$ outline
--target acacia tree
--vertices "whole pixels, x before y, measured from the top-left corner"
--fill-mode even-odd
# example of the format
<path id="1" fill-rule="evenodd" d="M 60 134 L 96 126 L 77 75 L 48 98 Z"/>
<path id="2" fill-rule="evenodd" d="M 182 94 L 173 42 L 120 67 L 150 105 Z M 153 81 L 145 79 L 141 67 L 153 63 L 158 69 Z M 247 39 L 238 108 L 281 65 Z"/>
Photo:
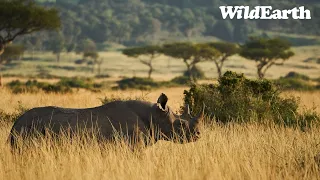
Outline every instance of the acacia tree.
<path id="1" fill-rule="evenodd" d="M 291 46 L 289 42 L 285 40 L 277 38 L 270 39 L 254 37 L 251 37 L 249 41 L 244 44 L 241 48 L 240 55 L 248 59 L 253 60 L 257 62 L 257 72 L 258 76 L 260 79 L 264 78 L 267 70 L 274 65 L 283 65 L 284 62 L 294 55 L 294 54 L 290 49 Z"/>
<path id="2" fill-rule="evenodd" d="M 229 57 L 238 53 L 239 53 L 240 49 L 239 46 L 233 43 L 225 42 L 214 42 L 212 43 L 208 43 L 209 46 L 213 48 L 214 48 L 220 52 L 218 56 L 215 56 L 209 57 L 209 60 L 214 62 L 215 65 L 217 69 L 219 79 L 221 76 L 222 78 L 222 71 L 225 61 L 227 61 Z"/>
<path id="3" fill-rule="evenodd" d="M 61 53 L 65 48 L 65 43 L 63 35 L 60 33 L 56 34 L 54 34 L 53 33 L 52 38 L 49 39 L 48 43 L 48 47 L 51 52 L 52 50 L 52 53 L 56 55 L 56 60 L 58 64 L 60 61 Z"/>
<path id="4" fill-rule="evenodd" d="M 97 47 L 95 43 L 95 42 L 90 39 L 82 39 L 77 45 L 75 48 L 75 50 L 77 54 L 89 52 L 93 52 L 97 51 Z"/>
<path id="5" fill-rule="evenodd" d="M 187 42 L 177 42 L 179 43 L 165 44 L 162 49 L 163 54 L 178 59 L 182 59 L 185 64 L 187 68 L 187 73 L 189 77 L 190 80 L 195 81 L 194 77 L 192 75 L 192 69 L 194 69 L 196 65 L 197 64 L 201 62 L 206 61 L 210 58 L 215 57 L 219 54 L 219 52 L 206 44 L 194 44 Z"/>
<path id="6" fill-rule="evenodd" d="M 149 79 L 151 79 L 152 72 L 154 71 L 153 64 L 153 60 L 159 56 L 161 55 L 161 47 L 157 46 L 145 46 L 143 47 L 137 47 L 124 49 L 122 52 L 125 55 L 129 57 L 138 58 L 142 64 L 143 64 L 149 67 L 148 76 Z"/>
<path id="7" fill-rule="evenodd" d="M 105 59 L 101 58 L 96 60 L 96 64 L 98 65 L 98 75 L 101 75 L 101 67 L 104 61 L 104 60 Z"/>
<path id="8" fill-rule="evenodd" d="M 192 72 L 191 71 L 192 67 L 197 63 L 195 62 L 200 60 L 198 59 L 193 59 L 193 57 L 195 53 L 196 50 L 194 45 L 192 43 L 186 42 L 179 42 L 175 43 L 167 44 L 163 45 L 162 52 L 164 55 L 172 57 L 176 59 L 182 59 L 185 64 L 187 68 L 187 70 L 190 80 L 192 80 L 192 75 L 191 77 Z"/>
<path id="9" fill-rule="evenodd" d="M 83 59 L 87 60 L 88 58 L 92 61 L 87 62 L 87 64 L 92 66 L 92 73 L 94 73 L 94 68 L 95 64 L 97 64 L 101 62 L 99 61 L 98 63 L 99 54 L 95 51 L 87 51 L 89 52 L 84 52 L 83 57 Z M 101 63 L 102 65 L 102 62 Z"/>
<path id="10" fill-rule="evenodd" d="M 19 0 L 7 0 L 3 1 L 0 1 L 0 56 L 4 51 L 6 46 L 12 42 L 16 37 L 31 33 L 36 31 L 45 30 L 54 30 L 60 27 L 60 19 L 58 15 L 58 11 L 54 8 L 50 8 L 50 9 L 42 7 L 38 5 L 33 1 Z"/>

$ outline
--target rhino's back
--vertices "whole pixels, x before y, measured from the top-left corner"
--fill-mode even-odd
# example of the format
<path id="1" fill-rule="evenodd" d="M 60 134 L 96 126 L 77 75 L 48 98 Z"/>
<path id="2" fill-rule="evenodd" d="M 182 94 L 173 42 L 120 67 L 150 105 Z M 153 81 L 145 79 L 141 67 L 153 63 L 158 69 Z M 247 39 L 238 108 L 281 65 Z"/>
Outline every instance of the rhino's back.
<path id="1" fill-rule="evenodd" d="M 148 108 L 151 104 L 135 101 L 115 101 L 102 106 L 92 108 L 78 109 L 55 107 L 52 106 L 48 107 L 40 107 L 31 109 L 17 119 L 10 133 L 17 133 L 21 135 L 29 135 L 36 132 L 42 132 L 49 129 L 55 133 L 59 133 L 62 130 L 70 130 L 74 132 L 80 130 L 86 130 L 94 128 L 94 129 L 99 131 L 104 137 L 112 137 L 115 131 L 121 131 L 125 133 L 132 133 L 137 128 L 144 132 L 146 131 L 145 117 L 141 117 L 143 113 L 147 114 Z"/>

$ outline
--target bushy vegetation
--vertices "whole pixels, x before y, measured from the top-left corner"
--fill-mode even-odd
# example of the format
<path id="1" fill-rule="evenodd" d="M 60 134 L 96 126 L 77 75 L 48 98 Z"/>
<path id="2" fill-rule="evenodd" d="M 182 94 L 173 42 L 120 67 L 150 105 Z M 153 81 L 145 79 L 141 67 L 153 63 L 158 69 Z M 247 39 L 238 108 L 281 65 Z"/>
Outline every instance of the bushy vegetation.
<path id="1" fill-rule="evenodd" d="M 117 82 L 118 86 L 112 88 L 116 90 L 117 89 L 124 90 L 131 89 L 148 90 L 163 87 L 173 87 L 190 85 L 191 83 L 190 78 L 186 76 L 180 76 L 173 79 L 169 81 L 159 81 L 159 82 L 152 80 L 154 79 L 136 77 L 130 78 L 125 78 Z"/>
<path id="2" fill-rule="evenodd" d="M 179 76 L 174 78 L 170 81 L 172 84 L 183 85 L 189 85 L 191 82 L 189 77 L 187 76 Z"/>
<path id="3" fill-rule="evenodd" d="M 38 80 L 29 80 L 26 82 L 22 82 L 18 80 L 15 80 L 7 84 L 7 87 L 12 90 L 12 92 L 17 94 L 22 93 L 36 93 L 42 90 L 48 93 L 67 93 L 72 91 L 73 90 L 69 87 L 60 85 L 61 84 L 52 84 L 41 82 L 36 81 Z"/>
<path id="4" fill-rule="evenodd" d="M 118 88 L 122 90 L 131 89 L 133 89 L 148 90 L 152 88 L 156 88 L 160 87 L 160 84 L 157 82 L 156 82 L 149 78 L 144 78 L 135 77 L 131 78 L 126 78 L 121 80 L 117 82 L 119 86 L 114 88 Z"/>
<path id="5" fill-rule="evenodd" d="M 60 85 L 72 88 L 81 88 L 88 89 L 92 87 L 93 83 L 93 81 L 91 79 L 87 78 L 88 79 L 80 78 L 63 78 L 57 83 Z"/>
<path id="6" fill-rule="evenodd" d="M 285 90 L 296 90 L 307 91 L 320 89 L 316 84 L 316 79 L 315 81 L 306 75 L 301 74 L 294 72 L 289 72 L 286 76 L 282 77 L 278 78 L 280 79 L 275 80 L 275 84 L 279 86 L 280 89 Z"/>
<path id="7" fill-rule="evenodd" d="M 97 91 L 105 86 L 104 85 L 103 83 L 97 83 L 93 82 L 93 80 L 86 78 L 88 79 L 82 78 L 62 78 L 59 82 L 51 84 L 50 83 L 40 82 L 36 80 L 29 80 L 26 82 L 22 82 L 18 80 L 15 80 L 7 84 L 7 87 L 12 90 L 12 92 L 17 94 L 20 93 L 36 93 L 40 91 L 43 91 L 47 93 L 71 93 L 73 88 L 80 89 L 85 89 L 93 91 Z"/>
<path id="8" fill-rule="evenodd" d="M 265 123 L 273 123 L 288 126 L 305 128 L 310 126 L 314 123 L 318 123 L 320 121 L 320 117 L 315 112 L 309 111 L 302 113 L 298 112 L 299 101 L 293 97 L 289 98 L 284 98 L 280 96 L 280 92 L 272 82 L 267 80 L 253 80 L 247 79 L 244 75 L 228 71 L 220 78 L 218 84 L 192 85 L 190 90 L 184 92 L 185 96 L 184 99 L 184 103 L 189 105 L 195 114 L 202 112 L 203 104 L 205 104 L 205 113 L 211 117 L 215 117 L 217 121 L 224 123 L 233 122 L 246 122 L 255 121 Z"/>

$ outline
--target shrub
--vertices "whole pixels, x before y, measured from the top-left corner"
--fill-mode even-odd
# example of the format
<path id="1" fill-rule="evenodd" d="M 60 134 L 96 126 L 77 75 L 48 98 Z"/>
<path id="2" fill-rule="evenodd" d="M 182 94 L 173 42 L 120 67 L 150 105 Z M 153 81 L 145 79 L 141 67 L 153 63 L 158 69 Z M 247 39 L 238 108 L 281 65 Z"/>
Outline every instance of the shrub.
<path id="1" fill-rule="evenodd" d="M 310 80 L 310 79 L 311 78 L 306 75 L 305 75 L 295 72 L 292 71 L 288 73 L 284 78 L 288 78 L 286 79 L 291 78 L 293 78 L 305 80 L 307 81 Z"/>
<path id="2" fill-rule="evenodd" d="M 95 78 L 108 78 L 112 77 L 108 74 L 99 74 L 101 75 L 96 75 Z"/>
<path id="3" fill-rule="evenodd" d="M 131 89 L 150 90 L 148 89 L 160 87 L 160 84 L 152 80 L 153 79 L 145 78 L 134 77 L 132 78 L 126 78 L 121 80 L 117 82 L 118 84 L 118 88 L 122 90 Z"/>
<path id="4" fill-rule="evenodd" d="M 294 72 L 289 72 L 285 77 L 281 77 L 277 80 L 275 80 L 275 84 L 279 86 L 282 90 L 315 90 L 316 88 L 317 87 L 311 84 L 310 81 L 311 80 L 308 76 Z"/>
<path id="5" fill-rule="evenodd" d="M 40 91 L 43 91 L 49 93 L 68 93 L 72 92 L 72 88 L 81 88 L 96 92 L 100 90 L 102 88 L 106 86 L 106 84 L 100 83 L 94 83 L 91 79 L 75 78 L 63 78 L 58 82 L 54 84 L 39 82 L 36 80 L 29 80 L 25 83 L 23 83 L 18 80 L 13 81 L 7 84 L 7 85 L 12 91 L 12 92 L 16 94 L 21 93 L 36 93 Z"/>
<path id="6" fill-rule="evenodd" d="M 59 85 L 68 87 L 73 88 L 83 88 L 88 89 L 92 88 L 93 84 L 93 81 L 90 79 L 79 78 L 75 77 L 76 78 L 62 78 L 57 84 Z"/>
<path id="7" fill-rule="evenodd" d="M 189 85 L 191 83 L 189 78 L 186 76 L 179 76 L 174 78 L 169 82 L 171 83 L 179 85 Z"/>
<path id="8" fill-rule="evenodd" d="M 15 80 L 7 84 L 7 88 L 8 86 L 10 90 L 11 89 L 14 94 L 25 93 L 35 93 L 40 91 L 39 86 L 40 86 L 36 80 L 29 80 L 25 83 L 22 83 L 22 82 L 18 80 Z"/>
<path id="9" fill-rule="evenodd" d="M 302 114 L 298 113 L 298 100 L 294 98 L 284 98 L 280 97 L 280 92 L 272 82 L 267 80 L 250 80 L 245 78 L 243 74 L 239 74 L 228 71 L 219 80 L 219 84 L 192 85 L 190 90 L 185 92 L 184 103 L 189 105 L 195 114 L 201 113 L 203 103 L 206 105 L 205 112 L 208 116 L 214 116 L 218 121 L 223 123 L 234 122 L 247 122 L 251 121 L 264 122 L 271 122 L 288 126 L 294 126 L 305 127 L 309 126 L 313 123 L 319 121 L 319 116 L 314 113 Z"/>
<path id="10" fill-rule="evenodd" d="M 203 70 L 202 70 L 197 66 L 193 66 L 191 69 L 191 77 L 194 79 L 203 79 L 205 78 L 205 74 Z M 185 71 L 183 75 L 184 76 L 189 77 L 189 72 L 187 71 Z"/>
<path id="11" fill-rule="evenodd" d="M 65 93 L 72 92 L 72 90 L 71 88 L 67 86 L 63 86 L 59 84 L 51 84 L 47 83 L 39 82 L 36 80 L 28 80 L 27 82 L 23 83 L 18 80 L 15 80 L 7 84 L 7 88 L 8 86 L 14 94 L 25 93 L 36 93 L 40 91 L 44 91 L 48 93 L 52 93 L 50 92 L 57 93 Z"/>
<path id="12" fill-rule="evenodd" d="M 70 87 L 61 85 L 59 84 L 45 84 L 41 89 L 47 93 L 68 93 L 72 92 L 72 89 Z"/>
<path id="13" fill-rule="evenodd" d="M 78 65 L 84 64 L 84 63 L 88 61 L 85 59 L 77 59 L 79 60 L 75 60 L 74 63 Z"/>
<path id="14" fill-rule="evenodd" d="M 281 78 L 275 81 L 276 86 L 277 85 L 283 90 L 303 90 L 308 91 L 316 89 L 316 87 L 310 84 L 310 83 L 300 79 L 291 78 L 287 79 L 285 78 Z"/>

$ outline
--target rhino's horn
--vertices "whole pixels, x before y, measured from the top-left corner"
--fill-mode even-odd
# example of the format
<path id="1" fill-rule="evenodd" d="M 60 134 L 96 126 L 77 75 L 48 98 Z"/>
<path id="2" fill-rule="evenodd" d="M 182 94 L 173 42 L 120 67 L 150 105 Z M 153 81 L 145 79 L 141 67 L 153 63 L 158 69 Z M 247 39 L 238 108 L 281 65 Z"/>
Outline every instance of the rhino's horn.
<path id="1" fill-rule="evenodd" d="M 183 112 L 181 116 L 184 117 L 192 118 L 191 117 L 191 116 L 189 104 L 186 104 L 184 108 L 183 107 Z"/>
<path id="2" fill-rule="evenodd" d="M 190 119 L 190 123 L 193 127 L 197 125 L 204 117 L 205 111 L 205 105 L 203 102 L 203 107 L 202 111 L 199 115 L 195 117 Z"/>

